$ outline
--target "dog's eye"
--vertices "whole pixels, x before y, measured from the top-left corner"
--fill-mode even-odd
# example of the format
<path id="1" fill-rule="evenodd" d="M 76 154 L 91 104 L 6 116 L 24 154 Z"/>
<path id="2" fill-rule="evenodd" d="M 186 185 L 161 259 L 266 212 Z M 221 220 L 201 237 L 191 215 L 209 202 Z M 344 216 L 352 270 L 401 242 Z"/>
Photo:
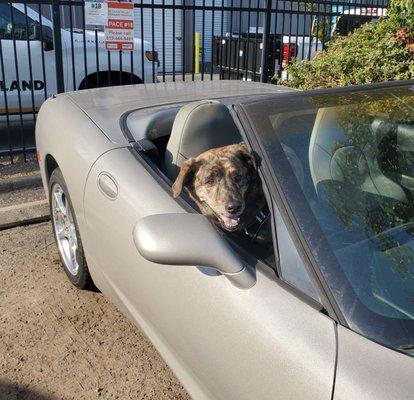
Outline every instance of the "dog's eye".
<path id="1" fill-rule="evenodd" d="M 207 185 L 211 185 L 214 184 L 215 180 L 215 176 L 216 175 L 212 174 L 208 176 L 207 176 L 205 180 L 205 184 Z"/>

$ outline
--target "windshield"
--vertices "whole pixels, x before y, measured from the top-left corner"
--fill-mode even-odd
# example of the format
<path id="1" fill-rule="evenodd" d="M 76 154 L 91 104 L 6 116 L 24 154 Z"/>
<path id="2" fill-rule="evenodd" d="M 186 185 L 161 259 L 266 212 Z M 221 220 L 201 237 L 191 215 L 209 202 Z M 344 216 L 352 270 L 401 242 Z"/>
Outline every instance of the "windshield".
<path id="1" fill-rule="evenodd" d="M 260 101 L 244 106 L 261 141 L 278 180 L 281 185 L 298 223 L 342 312 L 351 328 L 377 341 L 401 350 L 411 349 L 414 342 L 414 87 L 406 86 L 398 88 L 340 92 L 334 94 L 296 93 L 281 100 Z"/>

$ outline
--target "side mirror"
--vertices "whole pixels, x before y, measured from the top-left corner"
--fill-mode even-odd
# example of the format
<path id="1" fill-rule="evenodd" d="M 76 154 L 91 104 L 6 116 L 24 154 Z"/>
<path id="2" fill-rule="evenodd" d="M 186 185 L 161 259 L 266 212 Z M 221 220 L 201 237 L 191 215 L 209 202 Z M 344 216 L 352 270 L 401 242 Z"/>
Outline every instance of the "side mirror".
<path id="1" fill-rule="evenodd" d="M 53 38 L 53 31 L 51 27 L 43 25 L 41 26 L 40 24 L 36 24 L 34 30 L 35 28 L 34 36 L 36 40 L 42 41 L 43 45 L 44 51 L 50 51 L 54 49 Z"/>
<path id="2" fill-rule="evenodd" d="M 225 276 L 236 286 L 240 288 L 251 288 L 255 283 L 255 275 L 245 264 L 225 240 L 205 217 L 199 214 L 178 213 L 180 214 L 158 214 L 142 218 L 134 225 L 133 238 L 139 253 L 147 260 L 159 264 L 170 265 L 208 267 L 213 268 Z"/>

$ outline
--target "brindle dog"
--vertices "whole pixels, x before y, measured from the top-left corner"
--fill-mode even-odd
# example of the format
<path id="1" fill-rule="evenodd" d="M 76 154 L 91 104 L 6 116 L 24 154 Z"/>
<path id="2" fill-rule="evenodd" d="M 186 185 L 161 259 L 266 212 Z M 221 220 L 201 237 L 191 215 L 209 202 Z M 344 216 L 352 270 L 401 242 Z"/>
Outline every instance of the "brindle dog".
<path id="1" fill-rule="evenodd" d="M 188 159 L 182 166 L 180 172 L 173 185 L 173 196 L 178 197 L 184 187 L 200 209 L 202 213 L 218 226 L 228 231 L 240 231 L 247 227 L 254 219 L 257 214 L 265 205 L 265 198 L 263 193 L 260 179 L 258 175 L 256 162 L 244 143 L 240 143 L 209 150 L 194 158 Z"/>

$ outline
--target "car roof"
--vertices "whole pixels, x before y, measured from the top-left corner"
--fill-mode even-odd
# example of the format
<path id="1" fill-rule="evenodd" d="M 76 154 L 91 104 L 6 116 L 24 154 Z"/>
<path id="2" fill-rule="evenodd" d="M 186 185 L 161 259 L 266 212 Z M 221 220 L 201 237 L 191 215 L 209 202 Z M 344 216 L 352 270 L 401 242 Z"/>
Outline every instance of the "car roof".
<path id="1" fill-rule="evenodd" d="M 125 138 L 120 127 L 120 119 L 123 114 L 135 110 L 162 107 L 171 104 L 180 104 L 205 99 L 222 99 L 231 98 L 236 102 L 246 99 L 246 96 L 253 97 L 287 92 L 294 90 L 287 87 L 255 82 L 243 81 L 215 80 L 211 81 L 201 81 L 173 82 L 122 86 L 83 90 L 65 93 L 58 96 L 68 96 L 106 135 L 112 141 L 116 143 L 125 143 Z"/>

